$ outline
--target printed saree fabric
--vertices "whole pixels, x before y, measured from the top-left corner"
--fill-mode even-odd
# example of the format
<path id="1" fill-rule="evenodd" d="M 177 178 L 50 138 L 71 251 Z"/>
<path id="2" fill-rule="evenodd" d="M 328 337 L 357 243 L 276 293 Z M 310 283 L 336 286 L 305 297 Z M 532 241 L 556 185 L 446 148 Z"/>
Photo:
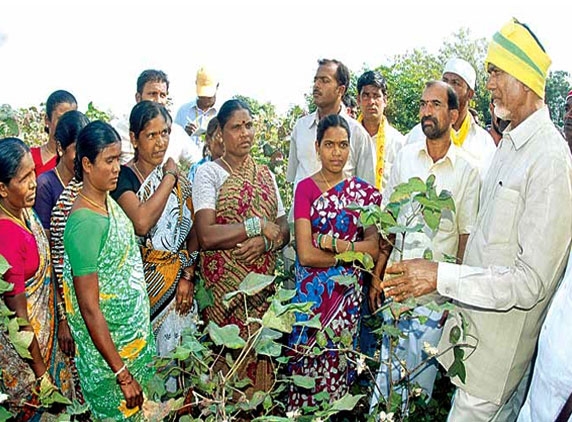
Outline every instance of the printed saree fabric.
<path id="1" fill-rule="evenodd" d="M 52 268 L 49 247 L 49 243 L 39 219 L 32 210 L 28 215 L 29 226 L 37 244 L 40 259 L 38 269 L 33 277 L 26 281 L 26 290 L 27 310 L 30 323 L 36 336 L 43 359 L 54 382 L 67 397 L 71 398 L 73 387 L 71 376 L 63 354 L 57 343 L 57 327 L 55 293 L 55 284 L 51 276 Z M 2 390 L 7 393 L 11 401 L 25 401 L 38 405 L 37 396 L 33 396 L 32 389 L 36 388 L 35 376 L 28 363 L 22 359 L 10 342 L 8 334 L 0 330 L 0 361 Z M 18 413 L 15 420 L 27 420 L 36 416 L 36 409 L 28 406 L 11 408 Z"/>
<path id="2" fill-rule="evenodd" d="M 339 284 L 334 279 L 339 276 L 354 277 L 361 286 L 362 276 L 359 270 L 349 265 L 340 265 L 328 268 L 303 267 L 296 259 L 295 270 L 296 296 L 292 299 L 294 303 L 313 302 L 312 311 L 314 315 L 319 315 L 323 333 L 329 327 L 336 337 L 351 335 L 355 339 L 360 314 L 361 292 L 350 286 Z M 355 374 L 351 363 L 334 351 L 327 352 L 319 356 L 302 356 L 307 351 L 315 347 L 317 329 L 295 326 L 289 338 L 289 346 L 294 350 L 289 370 L 294 374 L 310 376 L 316 379 L 316 386 L 314 391 L 292 388 L 290 392 L 288 406 L 293 409 L 306 405 L 314 405 L 313 395 L 322 391 L 329 392 L 331 401 L 340 398 L 347 393 Z M 372 204 L 381 205 L 381 195 L 375 187 L 360 179 L 353 177 L 343 181 L 315 198 L 311 204 L 309 216 L 313 234 L 321 233 L 346 241 L 363 241 L 363 230 L 360 224 L 359 212 L 346 209 L 351 204 L 365 206 Z M 309 320 L 310 316 L 306 314 L 297 314 L 297 321 Z M 327 348 L 333 349 L 340 347 L 328 339 Z M 304 186 L 302 181 L 299 186 Z"/>
<path id="3" fill-rule="evenodd" d="M 190 260 L 186 247 L 186 240 L 191 228 L 191 186 L 185 178 L 180 178 L 169 196 L 163 212 L 156 225 L 151 229 L 147 235 L 139 238 L 143 261 L 145 277 L 151 308 L 151 316 L 153 331 L 155 335 L 159 354 L 163 356 L 167 354 L 175 348 L 180 338 L 182 328 L 191 326 L 196 315 L 196 310 L 185 316 L 178 315 L 175 310 L 177 284 L 183 269 L 190 265 Z M 137 192 L 138 199 L 143 202 L 147 201 L 158 188 L 163 177 L 163 169 L 159 166 L 150 173 Z"/>
<path id="4" fill-rule="evenodd" d="M 130 372 L 143 388 L 153 375 L 153 369 L 149 366 L 155 353 L 155 345 L 150 323 L 150 309 L 143 272 L 141 257 L 131 222 L 114 200 L 108 197 L 109 229 L 97 261 L 97 273 L 99 285 L 99 305 L 107 324 L 114 344 Z M 64 293 L 68 320 L 76 346 L 76 364 L 80 377 L 82 391 L 94 418 L 98 420 L 108 418 L 115 420 L 125 420 L 131 411 L 126 410 L 124 397 L 112 371 L 94 345 L 79 309 L 72 276 L 69 257 L 66 251 L 64 261 Z M 134 418 L 142 416 L 140 411 Z"/>
<path id="5" fill-rule="evenodd" d="M 228 308 L 223 306 L 222 299 L 225 294 L 235 290 L 250 271 L 261 274 L 274 274 L 275 264 L 275 252 L 271 251 L 264 253 L 251 265 L 235 259 L 232 250 L 219 250 L 201 251 L 200 258 L 201 271 L 206 287 L 212 291 L 214 298 L 214 305 L 205 309 L 204 316 L 207 322 L 212 321 L 221 326 L 234 323 L 240 328 L 242 337 L 246 339 L 247 333 L 245 323 L 246 318 L 243 300 L 233 300 Z M 220 188 L 216 205 L 216 224 L 225 224 L 242 223 L 245 219 L 255 216 L 275 221 L 277 216 L 278 200 L 270 171 L 266 166 L 257 165 L 250 156 L 239 169 L 229 176 Z M 267 361 L 261 359 L 257 362 L 253 355 L 242 372 L 253 381 L 254 390 L 268 390 L 272 379 L 272 369 Z M 267 288 L 258 294 L 247 298 L 249 317 L 261 318 L 269 305 L 265 300 L 272 292 Z"/>

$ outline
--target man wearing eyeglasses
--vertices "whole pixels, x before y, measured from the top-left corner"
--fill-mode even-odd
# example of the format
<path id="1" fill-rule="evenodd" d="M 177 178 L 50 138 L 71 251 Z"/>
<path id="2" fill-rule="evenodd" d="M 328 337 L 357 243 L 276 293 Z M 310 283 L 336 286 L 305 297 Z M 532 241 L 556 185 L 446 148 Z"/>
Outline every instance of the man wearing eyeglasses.
<path id="1" fill-rule="evenodd" d="M 474 95 L 476 80 L 476 73 L 472 65 L 465 60 L 458 58 L 452 58 L 446 62 L 441 79 L 453 87 L 459 99 L 459 115 L 457 119 L 453 124 L 451 134 L 452 142 L 469 153 L 478 164 L 481 180 L 484 180 L 489 165 L 496 148 L 494 141 L 487 131 L 480 127 L 469 111 L 469 104 Z M 423 141 L 425 136 L 420 125 L 416 125 L 407 136 L 406 144 Z"/>
<path id="2" fill-rule="evenodd" d="M 414 177 L 418 177 L 425 181 L 430 175 L 434 175 L 438 195 L 442 189 L 450 192 L 455 202 L 455 210 L 444 210 L 438 229 L 433 232 L 427 229 L 420 233 L 409 233 L 404 237 L 398 233 L 394 242 L 395 246 L 389 258 L 389 262 L 399 262 L 401 250 L 404 259 L 423 258 L 427 249 L 431 249 L 434 261 L 444 261 L 447 256 L 456 257 L 458 262 L 462 262 L 466 242 L 476 220 L 480 183 L 478 168 L 467 152 L 452 142 L 451 129 L 459 114 L 459 101 L 454 89 L 443 81 L 431 81 L 426 84 L 420 102 L 419 115 L 425 139 L 421 142 L 405 145 L 399 152 L 392 168 L 391 175 L 382 199 L 386 205 L 394 188 Z M 434 359 L 427 362 L 428 355 L 424 348 L 437 346 L 441 337 L 443 313 L 431 310 L 425 306 L 432 301 L 445 302 L 439 294 L 430 294 L 418 299 L 418 305 L 413 311 L 413 318 L 400 320 L 399 325 L 402 335 L 391 357 L 388 336 L 384 337 L 381 352 L 381 362 L 397 359 L 392 365 L 393 371 L 391 379 L 388 373 L 388 366 L 385 362 L 380 366 L 372 406 L 378 401 L 377 390 L 388 398 L 390 378 L 394 383 L 401 378 L 399 361 L 405 361 L 409 370 L 418 369 L 410 375 L 410 382 L 422 388 L 429 400 L 439 367 Z M 373 310 L 382 305 L 382 294 L 379 284 L 373 283 L 369 292 L 369 303 Z M 397 218 L 398 224 L 408 225 L 406 221 L 414 212 L 412 207 L 403 208 Z M 387 261 L 387 256 L 381 254 L 375 270 L 378 276 Z M 384 319 L 392 319 L 391 312 L 385 312 Z M 423 224 L 423 218 L 419 214 L 417 222 Z M 420 323 L 419 319 L 428 319 L 424 324 Z"/>

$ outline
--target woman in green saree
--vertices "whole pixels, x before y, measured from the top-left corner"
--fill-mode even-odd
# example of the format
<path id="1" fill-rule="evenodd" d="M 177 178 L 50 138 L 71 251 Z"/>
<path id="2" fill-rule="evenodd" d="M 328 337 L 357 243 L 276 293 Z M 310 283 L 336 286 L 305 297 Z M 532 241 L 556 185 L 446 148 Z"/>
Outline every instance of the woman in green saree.
<path id="1" fill-rule="evenodd" d="M 77 348 L 76 363 L 84 396 L 95 419 L 123 420 L 131 417 L 140 418 L 144 387 L 153 374 L 150 364 L 156 348 L 151 331 L 149 301 L 144 280 L 142 260 L 131 223 L 122 210 L 107 194 L 117 185 L 121 147 L 119 135 L 111 126 L 96 120 L 84 128 L 78 137 L 75 167 L 77 180 L 83 180 L 83 186 L 74 204 L 64 232 L 64 293 L 68 320 Z"/>

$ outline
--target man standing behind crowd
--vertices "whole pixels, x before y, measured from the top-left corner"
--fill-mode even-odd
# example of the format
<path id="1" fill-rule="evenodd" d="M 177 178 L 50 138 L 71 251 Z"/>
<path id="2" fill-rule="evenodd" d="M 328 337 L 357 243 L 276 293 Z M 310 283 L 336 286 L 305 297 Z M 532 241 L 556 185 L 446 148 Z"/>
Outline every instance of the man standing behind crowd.
<path id="1" fill-rule="evenodd" d="M 156 102 L 167 107 L 169 88 L 169 81 L 167 76 L 162 70 L 147 69 L 140 74 L 137 80 L 135 99 L 137 103 L 146 100 Z M 169 143 L 164 160 L 172 157 L 177 164 L 184 159 L 188 159 L 192 155 L 192 151 L 187 144 L 184 133 L 172 124 Z M 129 119 L 124 119 L 117 118 L 109 122 L 118 132 L 121 138 L 121 164 L 125 164 L 131 160 L 134 156 L 134 149 L 132 145 L 129 133 Z"/>
<path id="2" fill-rule="evenodd" d="M 473 158 L 478 165 L 482 181 L 484 179 L 496 148 L 494 141 L 487 131 L 480 127 L 469 111 L 469 103 L 473 96 L 476 82 L 476 73 L 471 64 L 464 60 L 459 58 L 451 58 L 446 64 L 443 71 L 442 80 L 452 86 L 456 93 L 459 99 L 459 116 L 457 120 L 453 125 L 451 136 L 453 143 L 467 151 Z M 407 143 L 422 141 L 425 137 L 420 125 L 416 125 L 407 136 Z"/>
<path id="3" fill-rule="evenodd" d="M 216 96 L 219 84 L 212 73 L 204 67 L 200 67 L 197 72 L 196 77 L 196 90 L 197 98 L 181 106 L 176 115 L 174 123 L 184 128 L 189 137 L 194 149 L 201 151 L 201 155 L 193 157 L 193 162 L 199 161 L 202 157 L 202 152 L 204 144 L 200 136 L 205 133 L 209 120 L 217 115 L 217 109 L 215 108 Z"/>
<path id="4" fill-rule="evenodd" d="M 561 278 L 567 261 L 572 233 L 572 166 L 570 154 L 559 132 L 550 119 L 549 111 L 543 100 L 547 75 L 551 60 L 529 27 L 511 19 L 493 38 L 489 45 L 485 64 L 489 75 L 487 87 L 491 92 L 497 117 L 511 122 L 504 132 L 481 193 L 481 203 L 475 227 L 468 241 L 463 265 L 439 263 L 418 259 L 395 264 L 385 272 L 402 275 L 382 283 L 387 295 L 401 302 L 411 296 L 419 296 L 435 291 L 454 300 L 458 310 L 449 316 L 439 346 L 440 352 L 451 346 L 451 328 L 464 326 L 459 315 L 468 323 L 466 340 L 477 339 L 476 349 L 465 352 L 466 381 L 462 383 L 457 376 L 451 380 L 457 387 L 448 421 L 467 421 L 514 420 L 523 401 L 532 358 L 546 309 Z M 451 349 L 438 360 L 448 369 L 453 362 L 453 354 Z"/>
<path id="5" fill-rule="evenodd" d="M 350 143 L 350 155 L 344 170 L 346 176 L 357 176 L 372 184 L 375 182 L 374 171 L 375 152 L 371 146 L 368 134 L 356 120 L 348 116 L 342 99 L 350 83 L 350 74 L 348 68 L 342 63 L 334 59 L 321 59 L 314 79 L 313 98 L 318 110 L 301 118 L 296 122 L 291 137 L 287 173 L 286 177 L 289 182 L 294 183 L 294 189 L 299 181 L 319 171 L 320 167 L 315 146 L 317 125 L 321 118 L 331 114 L 340 114 L 347 120 L 351 130 Z"/>
<path id="6" fill-rule="evenodd" d="M 358 119 L 369 135 L 376 152 L 375 159 L 376 163 L 375 168 L 375 186 L 382 191 L 385 187 L 391 173 L 392 166 L 399 151 L 405 143 L 405 137 L 388 123 L 387 119 L 384 114 L 387 103 L 387 85 L 385 80 L 379 72 L 375 71 L 367 71 L 359 77 L 357 84 L 358 96 L 358 104 L 360 111 L 360 115 Z"/>

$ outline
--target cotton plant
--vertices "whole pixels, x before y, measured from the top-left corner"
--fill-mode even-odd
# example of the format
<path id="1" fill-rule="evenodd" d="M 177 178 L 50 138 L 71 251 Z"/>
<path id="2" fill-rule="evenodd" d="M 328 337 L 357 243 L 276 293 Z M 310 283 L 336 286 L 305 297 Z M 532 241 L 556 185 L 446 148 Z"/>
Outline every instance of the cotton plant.
<path id="1" fill-rule="evenodd" d="M 361 224 L 365 227 L 374 225 L 383 239 L 391 244 L 396 252 L 397 262 L 404 259 L 404 251 L 401 245 L 405 245 L 405 238 L 416 233 L 430 232 L 434 233 L 439 227 L 442 215 L 455 212 L 455 203 L 450 193 L 446 190 L 437 191 L 434 175 L 430 175 L 425 181 L 416 177 L 396 186 L 390 197 L 387 205 L 383 207 L 374 204 L 364 207 L 351 205 L 352 209 L 360 211 Z M 401 420 L 409 414 L 409 407 L 420 399 L 424 400 L 424 394 L 420 388 L 410 380 L 411 376 L 430 361 L 453 349 L 455 360 L 447 374 L 451 377 L 458 376 L 463 383 L 466 375 L 465 368 L 466 350 L 473 350 L 476 346 L 467 342 L 466 333 L 466 322 L 461 313 L 460 318 L 462 325 L 454 327 L 449 338 L 450 346 L 443 350 L 438 350 L 436 345 L 426 343 L 423 348 L 428 357 L 419 365 L 414 368 L 408 368 L 406 362 L 397 360 L 399 379 L 391 379 L 392 373 L 389 367 L 397 364 L 393 358 L 383 360 L 377 354 L 375 365 L 387 365 L 390 384 L 390 394 L 386 401 L 382 400 L 374 414 L 375 420 L 387 420 L 387 412 L 396 420 Z M 427 317 L 414 314 L 410 311 L 418 305 L 416 299 L 411 298 L 401 303 L 388 299 L 376 313 L 389 311 L 393 317 L 390 321 L 385 321 L 375 331 L 378 335 L 390 337 L 389 355 L 396 358 L 395 347 L 402 334 L 399 328 L 399 320 L 407 318 L 417 318 L 422 325 L 427 321 Z M 372 257 L 364 253 L 351 251 L 337 255 L 338 259 L 348 262 L 352 262 L 364 270 L 371 273 L 374 266 Z M 456 312 L 456 308 L 450 303 L 439 304 L 432 302 L 423 305 L 434 311 Z M 424 259 L 433 260 L 433 252 L 428 248 L 423 255 Z M 348 277 L 335 280 L 343 284 L 356 283 Z M 455 262 L 456 257 L 445 255 L 445 261 Z M 394 242 L 395 237 L 401 237 L 401 242 Z"/>

